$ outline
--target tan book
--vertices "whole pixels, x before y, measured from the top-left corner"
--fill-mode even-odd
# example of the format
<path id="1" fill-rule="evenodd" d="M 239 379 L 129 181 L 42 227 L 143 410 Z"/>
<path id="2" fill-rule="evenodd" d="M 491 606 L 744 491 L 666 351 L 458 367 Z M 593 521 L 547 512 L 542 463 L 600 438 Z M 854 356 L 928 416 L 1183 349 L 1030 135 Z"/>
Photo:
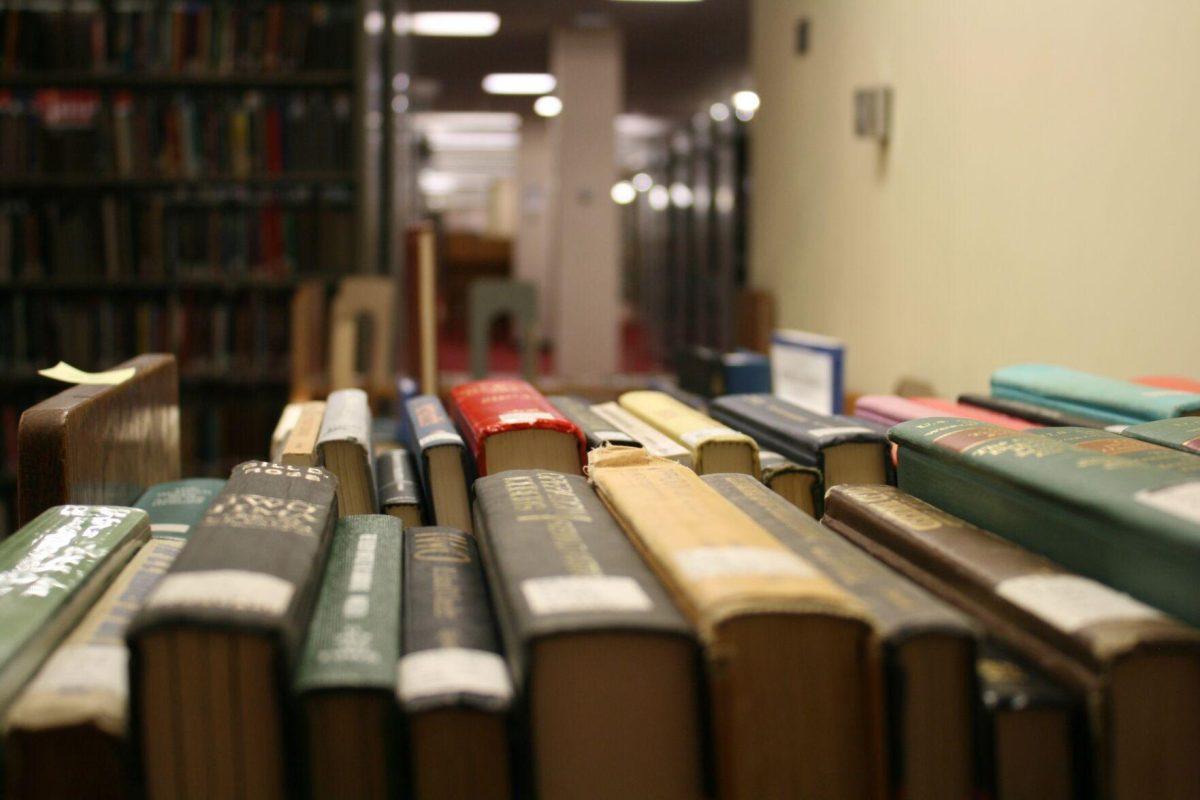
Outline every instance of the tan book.
<path id="1" fill-rule="evenodd" d="M 644 390 L 624 393 L 619 398 L 620 406 L 651 426 L 683 445 L 691 452 L 694 470 L 700 475 L 732 472 L 760 476 L 759 448 L 753 439 L 715 420 L 662 392 Z"/>
<path id="2" fill-rule="evenodd" d="M 321 465 L 318 449 L 318 443 L 327 403 L 323 401 L 309 401 L 298 404 L 300 408 L 296 421 L 280 449 L 279 458 L 272 461 L 292 466 L 308 467 Z"/>
<path id="3" fill-rule="evenodd" d="M 699 633 L 704 643 L 718 796 L 725 798 L 879 797 L 883 790 L 882 681 L 878 679 L 881 655 L 872 620 L 862 605 L 686 468 L 637 448 L 607 447 L 589 453 L 589 474 L 601 498 L 662 580 Z"/>
<path id="4" fill-rule="evenodd" d="M 677 462 L 688 468 L 692 468 L 692 455 L 690 451 L 674 440 L 647 424 L 624 409 L 615 401 L 592 405 L 592 411 L 621 431 L 628 434 L 638 441 L 645 449 L 654 455 Z"/>

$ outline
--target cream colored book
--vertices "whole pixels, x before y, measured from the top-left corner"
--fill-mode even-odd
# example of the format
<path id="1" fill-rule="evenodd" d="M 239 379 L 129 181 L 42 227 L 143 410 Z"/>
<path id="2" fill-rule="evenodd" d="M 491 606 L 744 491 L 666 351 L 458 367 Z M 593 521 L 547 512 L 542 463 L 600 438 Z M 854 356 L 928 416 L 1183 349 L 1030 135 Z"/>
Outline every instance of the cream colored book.
<path id="1" fill-rule="evenodd" d="M 291 402 L 286 405 L 278 420 L 270 440 L 269 460 L 273 463 L 280 463 L 280 457 L 284 444 L 299 418 L 303 403 L 299 402 Z"/>
<path id="2" fill-rule="evenodd" d="M 619 399 L 620 406 L 643 421 L 687 448 L 692 454 L 693 469 L 699 474 L 740 473 L 760 477 L 760 463 L 757 443 L 751 438 L 722 424 L 660 391 L 643 390 L 623 393 Z"/>
<path id="3" fill-rule="evenodd" d="M 317 445 L 325 413 L 326 405 L 325 401 L 309 401 L 293 405 L 299 405 L 297 417 L 280 450 L 278 459 L 271 459 L 276 463 L 300 467 L 320 466 L 321 462 Z"/>
<path id="4" fill-rule="evenodd" d="M 674 440 L 634 416 L 613 401 L 591 406 L 592 411 L 621 431 L 628 434 L 638 441 L 651 454 L 677 462 L 689 468 L 692 468 L 692 456 L 690 451 Z"/>
<path id="5" fill-rule="evenodd" d="M 872 632 L 874 623 L 862 605 L 686 468 L 639 448 L 605 447 L 589 453 L 589 475 L 602 500 L 658 574 L 697 629 L 705 646 L 718 797 L 727 798 L 880 798 L 884 787 L 884 735 L 879 642 Z"/>

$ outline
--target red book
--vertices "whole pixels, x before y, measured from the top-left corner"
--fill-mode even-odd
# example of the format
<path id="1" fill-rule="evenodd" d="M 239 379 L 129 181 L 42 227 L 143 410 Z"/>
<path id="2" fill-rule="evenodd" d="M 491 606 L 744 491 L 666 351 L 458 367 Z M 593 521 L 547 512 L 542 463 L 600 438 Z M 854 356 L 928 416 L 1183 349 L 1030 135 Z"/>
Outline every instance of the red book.
<path id="1" fill-rule="evenodd" d="M 1200 393 L 1200 381 L 1180 376 L 1141 376 L 1133 379 L 1133 382 L 1143 385 L 1172 390 L 1194 393 Z"/>
<path id="2" fill-rule="evenodd" d="M 580 475 L 586 459 L 586 440 L 581 430 L 558 411 L 530 383 L 515 379 L 486 379 L 457 386 L 450 393 L 449 411 L 473 454 L 479 476 L 515 469 L 546 469 Z"/>
<path id="3" fill-rule="evenodd" d="M 1044 426 L 1019 418 L 977 407 L 935 397 L 908 398 L 913 402 L 935 410 L 937 416 L 960 417 L 985 422 L 1017 431 L 1039 428 Z"/>

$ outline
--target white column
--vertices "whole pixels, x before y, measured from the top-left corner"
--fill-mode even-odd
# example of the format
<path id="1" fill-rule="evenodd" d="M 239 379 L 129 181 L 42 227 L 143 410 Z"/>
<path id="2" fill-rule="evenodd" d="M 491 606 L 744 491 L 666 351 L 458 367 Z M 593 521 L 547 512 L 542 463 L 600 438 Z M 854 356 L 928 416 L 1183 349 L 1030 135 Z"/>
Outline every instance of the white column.
<path id="1" fill-rule="evenodd" d="M 550 241 L 553 177 L 553 164 L 547 122 L 540 118 L 528 118 L 522 123 L 517 163 L 517 215 L 518 221 L 514 243 L 514 272 L 517 279 L 531 283 L 537 288 L 539 304 L 543 321 L 541 336 L 550 337 L 552 322 L 546 314 L 553 304 L 549 291 L 548 272 L 551 258 Z"/>

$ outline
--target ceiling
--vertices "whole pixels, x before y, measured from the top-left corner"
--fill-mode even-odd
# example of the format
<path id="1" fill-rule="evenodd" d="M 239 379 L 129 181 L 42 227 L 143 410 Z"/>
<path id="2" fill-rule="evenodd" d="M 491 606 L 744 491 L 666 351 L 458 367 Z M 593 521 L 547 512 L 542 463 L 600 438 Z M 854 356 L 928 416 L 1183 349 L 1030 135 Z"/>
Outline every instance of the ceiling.
<path id="1" fill-rule="evenodd" d="M 413 73 L 417 79 L 433 79 L 438 88 L 428 107 L 439 110 L 484 110 L 528 112 L 533 98 L 488 96 L 479 85 L 484 75 L 491 72 L 548 72 L 549 34 L 554 26 L 611 24 L 623 31 L 626 54 L 626 111 L 656 116 L 685 117 L 745 85 L 747 78 L 748 0 L 703 0 L 694 3 L 620 2 L 613 0 L 408 0 L 410 11 L 495 11 L 502 19 L 499 33 L 489 38 L 413 38 Z"/>

